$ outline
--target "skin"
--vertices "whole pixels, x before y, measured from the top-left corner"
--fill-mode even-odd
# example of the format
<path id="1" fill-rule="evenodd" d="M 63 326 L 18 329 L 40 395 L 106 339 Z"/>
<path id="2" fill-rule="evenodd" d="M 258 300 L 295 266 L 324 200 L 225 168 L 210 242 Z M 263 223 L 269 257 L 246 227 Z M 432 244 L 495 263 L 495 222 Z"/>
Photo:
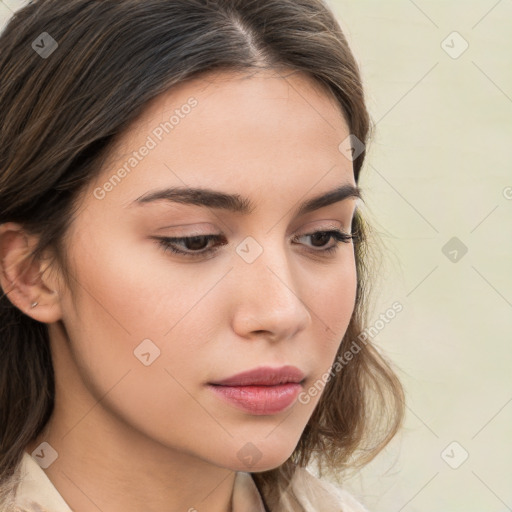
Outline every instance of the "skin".
<path id="1" fill-rule="evenodd" d="M 190 511 L 228 512 L 236 471 L 264 471 L 277 467 L 290 457 L 321 394 L 276 414 L 255 416 L 222 401 L 205 384 L 259 366 L 295 365 L 306 374 L 306 390 L 331 367 L 355 306 L 356 272 L 353 242 L 340 242 L 334 255 L 321 256 L 313 238 L 301 235 L 317 230 L 337 228 L 349 233 L 356 202 L 353 197 L 298 217 L 294 212 L 300 202 L 345 183 L 355 184 L 352 163 L 337 148 L 350 132 L 337 104 L 325 91 L 300 72 L 284 76 L 270 70 L 247 76 L 224 72 L 183 83 L 155 99 L 119 141 L 111 159 L 81 197 L 80 207 L 66 239 L 68 261 L 75 280 L 68 285 L 50 257 L 27 269 L 17 262 L 33 245 L 35 238 L 13 223 L 1 225 L 2 286 L 14 304 L 32 318 L 48 324 L 56 379 L 56 408 L 44 432 L 26 448 L 29 454 L 45 441 L 57 451 L 59 457 L 44 471 L 73 510 L 80 511 Z M 140 207 L 129 207 L 130 202 L 152 189 L 182 185 L 206 187 L 245 196 L 257 205 L 249 215 L 182 204 L 160 202 Z M 199 103 L 103 200 L 93 195 L 127 159 L 127 155 L 143 146 L 152 130 L 193 95 Z M 165 252 L 151 236 L 187 236 L 196 231 L 206 235 L 222 233 L 229 242 L 211 256 L 193 259 Z M 263 253 L 250 265 L 234 250 L 249 235 L 261 245 Z M 147 367 L 133 355 L 143 339 L 151 339 L 161 354 Z M 249 441 L 257 447 L 262 457 L 250 468 L 236 455 Z M 316 243 L 335 246 L 334 238 Z"/>

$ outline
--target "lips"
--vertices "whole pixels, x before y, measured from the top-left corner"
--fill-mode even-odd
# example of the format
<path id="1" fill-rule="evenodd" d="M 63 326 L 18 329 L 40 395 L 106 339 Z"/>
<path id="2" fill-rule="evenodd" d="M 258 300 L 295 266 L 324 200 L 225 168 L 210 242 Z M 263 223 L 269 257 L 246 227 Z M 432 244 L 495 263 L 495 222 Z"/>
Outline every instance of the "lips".
<path id="1" fill-rule="evenodd" d="M 305 377 L 304 373 L 295 366 L 288 365 L 279 368 L 261 367 L 240 373 L 219 381 L 211 382 L 212 385 L 227 386 L 271 386 L 288 383 L 299 383 L 303 381 Z"/>
<path id="2" fill-rule="evenodd" d="M 284 366 L 279 368 L 263 367 L 240 373 L 225 379 L 207 384 L 215 395 L 237 408 L 254 415 L 269 415 L 276 414 L 290 407 L 296 400 L 302 388 L 302 383 L 305 377 L 299 369 L 293 366 Z"/>

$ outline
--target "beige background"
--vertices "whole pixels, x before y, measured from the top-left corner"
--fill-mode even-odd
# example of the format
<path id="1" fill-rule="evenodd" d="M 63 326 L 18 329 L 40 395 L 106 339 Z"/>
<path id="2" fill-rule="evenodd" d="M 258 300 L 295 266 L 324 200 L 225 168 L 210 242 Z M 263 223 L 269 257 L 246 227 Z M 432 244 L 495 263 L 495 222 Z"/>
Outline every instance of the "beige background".
<path id="1" fill-rule="evenodd" d="M 512 0 L 447 1 L 419 0 L 328 0 L 337 15 L 361 67 L 373 120 L 378 123 L 360 182 L 365 194 L 368 214 L 381 235 L 388 256 L 375 297 L 374 314 L 375 320 L 398 300 L 404 309 L 373 339 L 394 362 L 407 391 L 407 416 L 404 430 L 377 459 L 345 484 L 372 512 L 503 512 L 512 510 L 512 311 L 512 29 Z M 4 22 L 23 1 L 5 0 L 0 3 L 0 22 Z M 455 236 L 455 245 L 442 248 Z"/>
<path id="2" fill-rule="evenodd" d="M 361 67 L 372 117 L 378 125 L 361 178 L 370 211 L 389 253 L 375 308 L 375 319 L 397 299 L 405 308 L 373 339 L 396 364 L 407 394 L 407 417 L 404 431 L 381 456 L 346 484 L 372 512 L 474 511 L 503 512 L 512 510 L 512 157 L 512 1 L 434 1 L 330 0 Z M 465 255 L 455 246 L 442 253 L 442 247 L 454 236 L 468 248 Z M 449 35 L 456 30 L 469 45 L 464 52 L 464 40 Z M 460 444 L 447 449 L 443 460 L 442 453 L 454 440 Z M 462 463 L 465 450 L 470 456 Z"/>

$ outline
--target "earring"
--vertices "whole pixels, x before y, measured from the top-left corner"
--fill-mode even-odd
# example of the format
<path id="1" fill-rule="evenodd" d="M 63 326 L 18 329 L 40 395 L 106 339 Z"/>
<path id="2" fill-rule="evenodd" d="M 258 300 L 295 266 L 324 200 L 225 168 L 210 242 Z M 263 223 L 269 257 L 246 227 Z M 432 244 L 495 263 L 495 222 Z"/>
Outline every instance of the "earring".
<path id="1" fill-rule="evenodd" d="M 37 300 L 35 303 L 34 301 L 31 305 L 31 308 L 33 308 L 37 306 L 38 304 Z"/>

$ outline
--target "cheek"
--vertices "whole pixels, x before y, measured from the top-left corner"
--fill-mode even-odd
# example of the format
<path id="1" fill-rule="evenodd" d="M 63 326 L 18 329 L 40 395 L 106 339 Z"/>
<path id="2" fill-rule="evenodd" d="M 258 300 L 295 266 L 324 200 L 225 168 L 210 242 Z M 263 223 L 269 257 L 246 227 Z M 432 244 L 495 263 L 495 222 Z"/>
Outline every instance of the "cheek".
<path id="1" fill-rule="evenodd" d="M 186 424 L 175 411 L 180 411 L 198 425 L 207 423 L 203 409 L 188 393 L 204 376 L 200 373 L 202 352 L 201 335 L 209 319 L 196 313 L 215 308 L 201 299 L 219 278 L 213 275 L 209 280 L 201 281 L 200 286 L 191 286 L 188 277 L 162 259 L 162 264 L 144 265 L 144 251 L 122 250 L 123 257 L 117 256 L 114 245 L 105 244 L 101 249 L 99 241 L 97 247 L 76 263 L 76 273 L 81 285 L 76 287 L 77 299 L 67 304 L 66 326 L 71 342 L 72 357 L 87 391 L 105 409 L 115 412 L 116 416 L 151 437 L 165 442 L 172 430 L 175 442 L 186 443 L 190 435 Z"/>
<path id="2" fill-rule="evenodd" d="M 116 337 L 129 337 L 134 341 L 152 337 L 162 338 L 172 330 L 194 307 L 219 277 L 215 275 L 205 276 L 199 282 L 193 270 L 184 271 L 184 267 L 167 257 L 156 241 L 147 239 L 142 242 L 134 236 L 119 234 L 117 229 L 112 229 L 116 237 L 96 236 L 88 235 L 88 239 L 81 238 L 80 245 L 89 249 L 76 257 L 77 273 L 78 279 L 86 286 L 78 286 L 80 314 L 77 320 L 94 318 L 94 323 L 98 331 L 117 333 Z"/>
<path id="3" fill-rule="evenodd" d="M 309 349 L 311 356 L 312 366 L 315 370 L 317 377 L 327 371 L 333 362 L 337 351 L 346 332 L 354 310 L 357 286 L 357 277 L 355 259 L 349 253 L 349 257 L 340 264 L 334 272 L 331 271 L 327 279 L 317 280 L 314 285 L 310 287 L 308 298 L 305 302 L 310 306 L 314 329 L 314 335 Z"/>
<path id="4" fill-rule="evenodd" d="M 333 365 L 338 350 L 350 322 L 354 309 L 357 284 L 357 277 L 355 265 L 347 264 L 326 283 L 321 290 L 317 285 L 314 297 L 310 303 L 317 316 L 316 321 L 315 336 L 308 348 L 309 352 L 308 360 L 312 371 L 298 399 L 298 407 L 308 413 L 307 420 L 317 405 L 325 389 L 327 383 L 333 376 L 332 371 L 336 371 Z"/>
<path id="5" fill-rule="evenodd" d="M 325 277 L 310 284 L 310 296 L 309 303 L 315 314 L 317 314 L 317 321 L 327 335 L 327 340 L 335 336 L 340 341 L 347 328 L 354 309 L 357 285 L 357 276 L 354 255 L 348 251 L 347 258 L 342 261 L 335 269 L 331 269 Z"/>

